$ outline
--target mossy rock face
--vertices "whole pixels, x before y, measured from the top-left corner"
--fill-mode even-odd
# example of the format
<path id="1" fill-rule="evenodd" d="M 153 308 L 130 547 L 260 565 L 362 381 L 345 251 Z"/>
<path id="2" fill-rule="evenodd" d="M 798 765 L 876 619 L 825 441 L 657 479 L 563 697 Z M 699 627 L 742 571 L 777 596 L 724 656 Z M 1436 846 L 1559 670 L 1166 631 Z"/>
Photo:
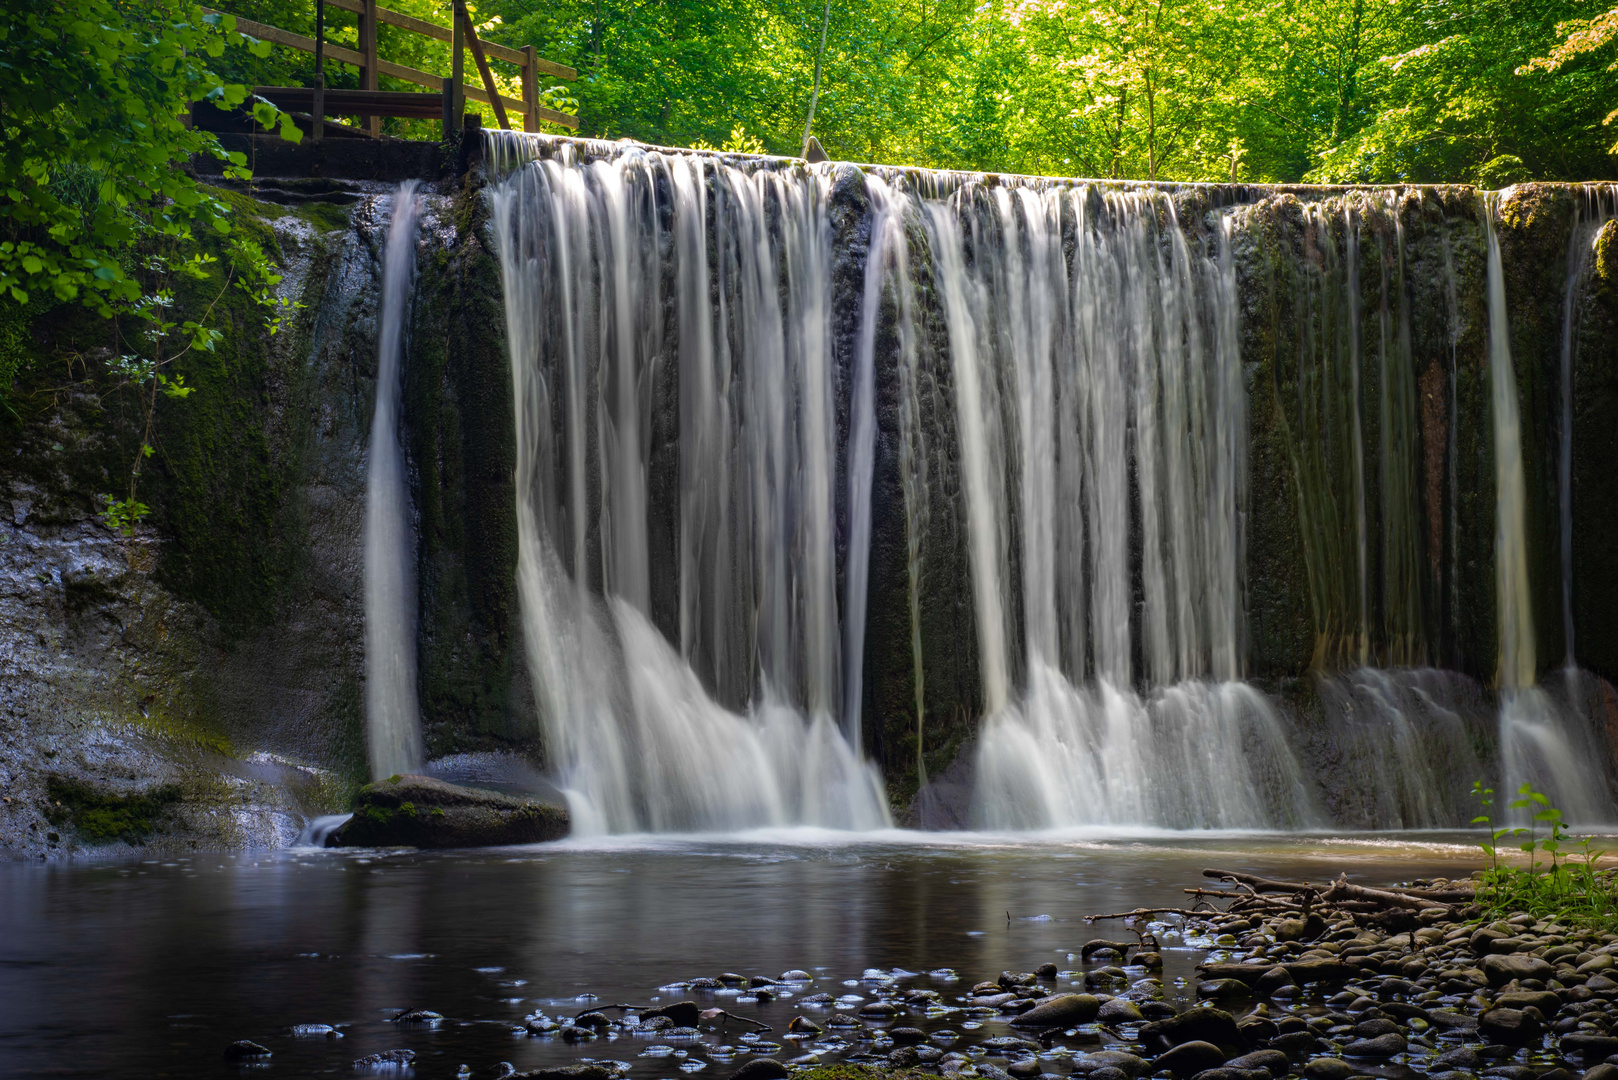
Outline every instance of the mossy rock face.
<path id="1" fill-rule="evenodd" d="M 52 826 L 71 828 L 86 844 L 101 844 L 121 840 L 131 844 L 139 844 L 169 823 L 174 807 L 182 801 L 182 792 L 177 785 L 165 785 L 126 794 L 70 777 L 53 776 L 47 780 L 46 793 L 50 805 L 45 816 Z"/>
<path id="2" fill-rule="evenodd" d="M 355 800 L 353 817 L 330 835 L 326 844 L 333 847 L 413 846 L 423 848 L 447 848 L 536 843 L 564 838 L 571 829 L 568 811 L 552 804 L 454 784 L 424 776 L 403 774 L 362 787 Z"/>

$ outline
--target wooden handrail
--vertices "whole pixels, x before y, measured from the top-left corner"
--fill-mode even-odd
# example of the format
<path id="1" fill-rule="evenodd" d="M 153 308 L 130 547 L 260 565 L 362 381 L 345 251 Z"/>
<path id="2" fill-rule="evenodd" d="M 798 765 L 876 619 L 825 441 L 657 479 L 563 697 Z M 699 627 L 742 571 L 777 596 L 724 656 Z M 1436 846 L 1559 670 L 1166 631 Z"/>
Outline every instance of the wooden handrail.
<path id="1" fill-rule="evenodd" d="M 539 58 L 531 45 L 520 51 L 483 40 L 472 31 L 470 18 L 466 19 L 464 40 L 471 46 L 484 87 L 461 84 L 461 97 L 492 106 L 502 127 L 507 126 L 505 115 L 507 108 L 526 118 L 540 120 L 578 130 L 578 117 L 538 105 L 535 70 L 564 79 L 575 79 L 578 73 L 574 69 Z M 360 0 L 322 0 L 332 6 L 364 16 L 369 6 L 377 22 L 388 23 L 418 34 L 453 43 L 455 37 L 450 29 Z M 233 16 L 239 33 L 310 53 L 316 53 L 315 39 L 239 16 Z M 442 92 L 450 79 L 376 57 L 374 72 Z M 490 56 L 520 66 L 524 99 L 515 99 L 498 93 L 486 60 Z M 324 41 L 321 49 L 325 58 L 369 71 L 366 54 Z M 204 13 L 227 14 L 204 6 Z"/>
<path id="2" fill-rule="evenodd" d="M 452 41 L 452 31 L 437 24 L 378 6 L 376 13 L 379 21 L 425 36 L 446 42 Z M 482 44 L 487 56 L 524 67 L 527 62 L 524 50 L 515 49 L 486 40 Z M 567 80 L 577 79 L 577 70 L 535 56 L 536 70 Z M 331 6 L 363 15 L 364 0 L 324 0 Z"/>

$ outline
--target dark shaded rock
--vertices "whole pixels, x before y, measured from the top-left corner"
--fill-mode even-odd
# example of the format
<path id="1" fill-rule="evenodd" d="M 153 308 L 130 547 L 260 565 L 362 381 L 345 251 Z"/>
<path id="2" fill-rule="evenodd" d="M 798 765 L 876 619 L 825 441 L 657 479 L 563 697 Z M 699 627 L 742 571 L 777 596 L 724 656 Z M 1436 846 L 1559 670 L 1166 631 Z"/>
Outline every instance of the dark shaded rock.
<path id="1" fill-rule="evenodd" d="M 1212 1043 L 1199 1040 L 1193 1040 L 1178 1044 L 1155 1058 L 1152 1064 L 1154 1071 L 1168 1070 L 1180 1080 L 1188 1080 L 1199 1073 L 1222 1066 L 1227 1059 L 1224 1051 Z"/>
<path id="2" fill-rule="evenodd" d="M 1026 1057 L 1010 1063 L 1006 1067 L 1007 1073 L 1022 1080 L 1040 1075 L 1042 1067 L 1039 1061 L 1033 1057 Z"/>
<path id="3" fill-rule="evenodd" d="M 1269 1048 L 1285 1053 L 1290 1059 L 1301 1060 L 1318 1051 L 1321 1045 L 1319 1038 L 1307 1030 L 1283 1034 L 1269 1040 Z"/>
<path id="4" fill-rule="evenodd" d="M 1536 1012 L 1506 1008 L 1496 1008 L 1483 1013 L 1479 1020 L 1479 1032 L 1486 1040 L 1510 1046 L 1516 1046 L 1539 1038 L 1542 1033 L 1542 1027 Z"/>
<path id="5" fill-rule="evenodd" d="M 827 1021 L 825 1026 L 829 1028 L 859 1028 L 864 1026 L 858 1019 L 841 1013 L 834 1013 Z"/>
<path id="6" fill-rule="evenodd" d="M 1166 1002 L 1157 1000 L 1149 1000 L 1138 1003 L 1138 1007 L 1143 1016 L 1149 1021 L 1168 1019 L 1178 1014 L 1177 1010 Z"/>
<path id="7" fill-rule="evenodd" d="M 1315 1058 L 1304 1066 L 1303 1075 L 1310 1080 L 1347 1080 L 1347 1078 L 1358 1074 L 1358 1070 L 1347 1062 L 1339 1058 Z"/>
<path id="8" fill-rule="evenodd" d="M 224 1051 L 224 1058 L 228 1061 L 240 1061 L 268 1057 L 273 1054 L 268 1048 L 249 1040 L 239 1040 L 230 1044 Z"/>
<path id="9" fill-rule="evenodd" d="M 616 1074 L 606 1067 L 598 1064 L 580 1064 L 576 1065 L 548 1068 L 543 1068 L 512 1074 L 511 1080 L 613 1080 Z"/>
<path id="10" fill-rule="evenodd" d="M 1037 976 L 1030 972 L 1019 972 L 1003 971 L 999 977 L 998 984 L 1005 989 L 1010 990 L 1034 985 L 1037 981 Z"/>
<path id="11" fill-rule="evenodd" d="M 574 1043 L 591 1041 L 598 1037 L 596 1032 L 590 1029 L 572 1024 L 564 1024 L 557 1033 L 565 1042 Z"/>
<path id="12" fill-rule="evenodd" d="M 427 1025 L 436 1024 L 444 1020 L 443 1015 L 429 1009 L 408 1009 L 393 1017 L 393 1022 L 403 1024 L 422 1024 Z"/>
<path id="13" fill-rule="evenodd" d="M 1131 1074 L 1115 1067 L 1105 1066 L 1094 1070 L 1087 1074 L 1091 1080 L 1131 1080 Z"/>
<path id="14" fill-rule="evenodd" d="M 1285 1053 L 1275 1049 L 1266 1049 L 1252 1052 L 1228 1061 L 1226 1067 L 1249 1070 L 1262 1068 L 1268 1070 L 1272 1076 L 1284 1076 L 1291 1068 L 1290 1059 Z"/>
<path id="15" fill-rule="evenodd" d="M 1223 1066 L 1205 1070 L 1195 1076 L 1192 1080 L 1271 1080 L 1272 1074 L 1266 1069 L 1243 1069 Z"/>
<path id="16" fill-rule="evenodd" d="M 1327 928 L 1324 919 L 1316 913 L 1312 913 L 1306 918 L 1287 918 L 1279 920 L 1275 927 L 1276 939 L 1283 942 L 1306 940 L 1315 940 L 1325 933 Z"/>
<path id="17" fill-rule="evenodd" d="M 1095 1019 L 1103 1024 L 1111 1024 L 1141 1022 L 1145 1020 L 1140 1008 L 1135 1002 L 1123 997 L 1114 997 L 1102 1003 Z"/>
<path id="18" fill-rule="evenodd" d="M 1474 1048 L 1467 1046 L 1462 1046 L 1447 1052 L 1437 1057 L 1434 1062 L 1435 1068 L 1444 1068 L 1474 1072 L 1481 1066 L 1481 1059 Z"/>
<path id="19" fill-rule="evenodd" d="M 1004 1055 L 1019 1052 L 1035 1053 L 1041 1049 L 1040 1044 L 1034 1041 L 1012 1036 L 998 1036 L 983 1041 L 980 1045 L 985 1049 Z"/>
<path id="20" fill-rule="evenodd" d="M 790 1074 L 785 1065 L 778 1061 L 767 1057 L 756 1057 L 743 1064 L 732 1074 L 733 1080 L 783 1080 Z"/>
<path id="21" fill-rule="evenodd" d="M 1253 985 L 1255 994 L 1261 997 L 1273 996 L 1274 992 L 1284 986 L 1296 986 L 1296 981 L 1284 966 L 1276 965 L 1267 969 Z"/>
<path id="22" fill-rule="evenodd" d="M 1285 969 L 1300 986 L 1318 982 L 1344 982 L 1356 976 L 1359 970 L 1339 960 L 1317 959 L 1284 964 Z"/>
<path id="23" fill-rule="evenodd" d="M 1533 979 L 1543 981 L 1554 977 L 1554 967 L 1550 963 L 1535 957 L 1514 953 L 1506 955 L 1491 955 L 1484 957 L 1480 966 L 1491 986 L 1501 986 L 1513 980 Z"/>
<path id="24" fill-rule="evenodd" d="M 1142 1046 L 1153 1053 L 1162 1053 L 1174 1046 L 1195 1041 L 1203 1041 L 1222 1047 L 1240 1047 L 1241 1037 L 1233 1017 L 1228 1013 L 1214 1008 L 1195 1008 L 1174 1017 L 1148 1023 L 1139 1030 L 1138 1036 Z"/>
<path id="25" fill-rule="evenodd" d="M 1238 1022 L 1238 1030 L 1244 1046 L 1251 1049 L 1265 1044 L 1280 1033 L 1276 1022 L 1264 1016 L 1250 1015 Z"/>
<path id="26" fill-rule="evenodd" d="M 863 1004 L 859 1010 L 859 1015 L 863 1017 L 884 1018 L 891 1018 L 897 1015 L 899 1011 L 897 1007 L 887 1001 L 874 1001 Z"/>
<path id="27" fill-rule="evenodd" d="M 1093 1080 L 1101 1080 L 1099 1071 L 1107 1069 L 1116 1070 L 1131 1078 L 1137 1077 L 1151 1071 L 1147 1062 L 1139 1056 L 1119 1051 L 1101 1051 L 1076 1057 L 1072 1063 L 1073 1072 L 1081 1074 L 1089 1074 Z"/>
<path id="28" fill-rule="evenodd" d="M 611 1022 L 606 1015 L 598 1011 L 590 1011 L 579 1015 L 573 1020 L 573 1024 L 598 1032 L 606 1030 L 611 1026 Z"/>
<path id="29" fill-rule="evenodd" d="M 1529 1007 L 1537 1008 L 1546 1019 L 1553 1019 L 1562 1008 L 1562 999 L 1554 991 L 1535 991 L 1523 990 L 1501 994 L 1494 1003 L 1498 1007 L 1522 1009 Z"/>
<path id="30" fill-rule="evenodd" d="M 1354 1035 L 1358 1038 L 1367 1039 L 1389 1034 L 1400 1034 L 1400 1027 L 1391 1020 L 1380 1018 L 1364 1020 L 1355 1026 Z"/>
<path id="31" fill-rule="evenodd" d="M 559 839 L 567 835 L 571 826 L 565 808 L 454 784 L 424 776 L 404 775 L 366 785 L 356 797 L 353 817 L 328 836 L 327 847 L 412 846 L 422 848 L 443 848 L 525 844 Z"/>
<path id="32" fill-rule="evenodd" d="M 1033 1007 L 1010 1020 L 1013 1027 L 1046 1028 L 1084 1023 L 1094 1020 L 1100 1011 L 1101 1003 L 1095 996 L 1087 994 L 1063 994 L 1042 999 Z"/>
<path id="33" fill-rule="evenodd" d="M 1436 1028 L 1443 1030 L 1458 1030 L 1465 1031 L 1476 1030 L 1479 1025 L 1478 1018 L 1461 1013 L 1448 1010 L 1431 1010 L 1428 1015 L 1429 1022 Z"/>
<path id="34" fill-rule="evenodd" d="M 1039 966 L 1035 970 L 1035 975 L 1040 978 L 1050 979 L 1056 977 L 1058 973 L 1057 964 L 1048 962 Z"/>
<path id="35" fill-rule="evenodd" d="M 808 972 L 801 969 L 792 969 L 783 973 L 779 981 L 784 982 L 807 982 L 811 981 L 812 977 Z"/>
<path id="36" fill-rule="evenodd" d="M 701 1008 L 697 1003 L 690 1001 L 681 1001 L 640 1013 L 643 1022 L 655 1018 L 667 1018 L 674 1026 L 687 1027 L 695 1027 L 700 1020 Z"/>
<path id="37" fill-rule="evenodd" d="M 1390 1058 L 1407 1050 L 1407 1041 L 1402 1035 L 1394 1032 L 1370 1038 L 1358 1039 L 1347 1044 L 1343 1049 L 1344 1055 L 1352 1057 Z"/>
<path id="38" fill-rule="evenodd" d="M 1508 1064 L 1489 1068 L 1484 1071 L 1481 1075 L 1499 1080 L 1536 1080 L 1535 1070 L 1525 1066 Z"/>
<path id="39" fill-rule="evenodd" d="M 787 1029 L 788 1033 L 812 1035 L 821 1033 L 824 1029 L 819 1025 L 805 1017 L 800 1015 L 794 1018 L 788 1025 Z"/>
<path id="40" fill-rule="evenodd" d="M 1618 1080 L 1618 1066 L 1605 1062 L 1596 1065 L 1585 1071 L 1581 1080 Z"/>
<path id="41" fill-rule="evenodd" d="M 1560 1049 L 1564 1055 L 1578 1055 L 1587 1061 L 1602 1060 L 1618 1053 L 1618 1037 L 1582 1032 L 1576 1032 L 1563 1036 L 1560 1040 Z"/>
<path id="42" fill-rule="evenodd" d="M 778 985 L 781 980 L 778 980 L 763 976 L 753 976 L 748 981 L 749 988 L 772 987 Z"/>
<path id="43" fill-rule="evenodd" d="M 918 1044 L 926 1040 L 926 1034 L 922 1030 L 911 1027 L 896 1027 L 888 1030 L 889 1037 L 893 1039 L 895 1043 L 902 1046 Z"/>
<path id="44" fill-rule="evenodd" d="M 1227 999 L 1246 998 L 1252 996 L 1251 988 L 1243 981 L 1231 978 L 1204 981 L 1197 985 L 1197 997 L 1207 999 Z"/>
<path id="45" fill-rule="evenodd" d="M 407 1049 L 395 1049 L 371 1054 L 355 1060 L 352 1064 L 353 1069 L 359 1071 L 390 1069 L 399 1069 L 410 1065 L 414 1062 L 416 1055 L 415 1051 Z"/>

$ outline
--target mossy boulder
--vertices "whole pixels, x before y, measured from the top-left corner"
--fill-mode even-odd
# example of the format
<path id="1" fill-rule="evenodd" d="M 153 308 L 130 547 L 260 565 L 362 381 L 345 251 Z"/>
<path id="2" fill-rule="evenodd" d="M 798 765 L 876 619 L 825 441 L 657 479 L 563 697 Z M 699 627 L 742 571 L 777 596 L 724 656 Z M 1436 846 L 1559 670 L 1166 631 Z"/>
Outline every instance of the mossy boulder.
<path id="1" fill-rule="evenodd" d="M 571 827 L 566 809 L 545 802 L 459 785 L 420 775 L 398 775 L 363 787 L 355 798 L 353 818 L 330 834 L 326 846 L 337 847 L 413 846 L 423 848 L 469 847 L 535 843 L 565 838 Z"/>

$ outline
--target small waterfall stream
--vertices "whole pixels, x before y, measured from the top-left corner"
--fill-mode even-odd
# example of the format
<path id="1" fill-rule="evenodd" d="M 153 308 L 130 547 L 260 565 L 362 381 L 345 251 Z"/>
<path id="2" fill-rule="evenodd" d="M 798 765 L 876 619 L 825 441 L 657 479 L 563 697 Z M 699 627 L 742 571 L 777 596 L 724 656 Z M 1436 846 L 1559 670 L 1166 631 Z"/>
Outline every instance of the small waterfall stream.
<path id="1" fill-rule="evenodd" d="M 420 200 L 417 181 L 406 181 L 392 198 L 392 212 L 384 247 L 378 326 L 376 393 L 369 445 L 364 534 L 365 600 L 365 694 L 370 774 L 373 779 L 420 770 L 424 758 L 417 696 L 415 555 L 414 537 L 399 426 L 404 338 L 414 280 Z"/>
<path id="2" fill-rule="evenodd" d="M 1412 189 L 1350 190 L 1311 198 L 865 168 L 489 133 L 489 229 L 500 265 L 517 425 L 518 579 L 524 642 L 550 763 L 582 833 L 801 824 L 872 829 L 891 820 L 872 752 L 892 767 L 901 730 L 871 707 L 913 709 L 913 775 L 926 786 L 938 699 L 973 716 L 967 820 L 994 830 L 1118 824 L 1177 828 L 1434 827 L 1466 818 L 1465 787 L 1493 772 L 1549 790 L 1571 819 L 1607 819 L 1605 746 L 1577 705 L 1594 691 L 1539 689 L 1528 544 L 1529 487 L 1498 235 L 1492 218 L 1442 194 Z M 1249 683 L 1251 600 L 1250 529 L 1277 508 L 1255 502 L 1254 425 L 1263 417 L 1265 500 L 1286 500 L 1299 551 L 1291 610 L 1259 611 L 1273 649 L 1276 618 L 1313 626 L 1310 706 L 1293 690 Z M 1475 458 L 1491 487 L 1496 701 L 1474 680 L 1423 666 L 1450 660 L 1475 596 L 1457 580 L 1481 529 L 1463 491 Z M 1570 378 L 1583 256 L 1570 249 L 1565 298 L 1559 469 L 1564 608 L 1570 607 Z M 965 634 L 966 667 L 939 667 L 939 634 Z M 905 660 L 872 655 L 871 628 Z M 1482 341 L 1476 375 L 1460 358 Z M 1478 426 L 1461 409 L 1481 391 Z"/>

